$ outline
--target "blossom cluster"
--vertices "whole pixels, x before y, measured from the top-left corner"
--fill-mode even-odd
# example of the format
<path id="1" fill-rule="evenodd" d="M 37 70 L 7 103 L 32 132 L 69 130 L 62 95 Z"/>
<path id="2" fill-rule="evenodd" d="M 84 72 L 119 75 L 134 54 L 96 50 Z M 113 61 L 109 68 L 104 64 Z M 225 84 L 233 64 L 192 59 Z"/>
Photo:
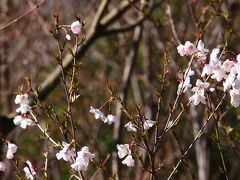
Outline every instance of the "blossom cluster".
<path id="1" fill-rule="evenodd" d="M 195 104 L 193 105 L 198 105 L 199 103 L 206 104 L 205 91 L 213 92 L 217 83 L 222 83 L 223 87 L 222 89 L 224 93 L 225 92 L 229 93 L 231 100 L 231 104 L 235 107 L 239 107 L 240 103 L 240 55 L 235 56 L 231 59 L 222 60 L 222 52 L 219 56 L 220 50 L 219 48 L 214 48 L 211 52 L 204 47 L 204 43 L 200 40 L 197 45 L 197 47 L 192 43 L 188 41 L 184 44 L 180 44 L 177 48 L 178 52 L 181 56 L 185 56 L 192 55 L 192 57 L 198 60 L 202 66 L 202 70 L 200 75 L 201 79 L 198 78 L 196 81 L 196 84 L 192 89 L 191 77 L 196 73 L 189 67 L 187 68 L 183 77 L 178 87 L 177 94 L 179 95 L 186 92 L 190 87 L 194 94 L 189 98 L 189 102 Z"/>
<path id="2" fill-rule="evenodd" d="M 134 122 L 129 121 L 124 127 L 126 127 L 128 131 L 133 132 L 137 132 L 138 130 L 138 126 L 133 123 Z M 156 121 L 149 120 L 145 120 L 143 124 L 143 129 L 146 130 L 147 130 L 154 126 L 155 122 Z"/>
<path id="3" fill-rule="evenodd" d="M 20 105 L 20 107 L 16 109 L 16 112 L 21 114 L 19 115 L 17 115 L 14 119 L 13 121 L 15 125 L 20 125 L 21 128 L 26 129 L 27 126 L 34 126 L 35 124 L 33 120 L 32 120 L 28 117 L 28 113 L 32 113 L 32 110 L 30 104 L 29 106 L 28 94 L 18 94 L 15 99 L 15 103 Z"/>
<path id="4" fill-rule="evenodd" d="M 118 154 L 119 158 L 126 158 L 121 162 L 124 164 L 125 164 L 130 167 L 133 166 L 134 166 L 135 161 L 134 160 L 132 157 L 132 152 L 131 152 L 129 144 L 118 144 L 117 146 Z"/>
<path id="5" fill-rule="evenodd" d="M 95 155 L 89 152 L 89 148 L 86 146 L 82 147 L 81 151 L 78 151 L 77 154 L 77 158 L 76 155 L 75 148 L 73 148 L 71 143 L 69 144 L 64 142 L 62 143 L 63 147 L 56 155 L 56 156 L 58 160 L 62 159 L 66 161 L 75 162 L 70 166 L 77 171 L 86 171 L 90 160 L 94 158 L 95 156 Z M 75 159 L 76 156 L 76 161 Z"/>
<path id="6" fill-rule="evenodd" d="M 99 119 L 103 121 L 105 123 L 111 124 L 117 121 L 118 120 L 117 116 L 115 116 L 111 114 L 108 114 L 106 117 L 104 114 L 100 109 L 96 109 L 91 106 L 90 108 L 90 112 L 94 114 L 95 119 Z"/>

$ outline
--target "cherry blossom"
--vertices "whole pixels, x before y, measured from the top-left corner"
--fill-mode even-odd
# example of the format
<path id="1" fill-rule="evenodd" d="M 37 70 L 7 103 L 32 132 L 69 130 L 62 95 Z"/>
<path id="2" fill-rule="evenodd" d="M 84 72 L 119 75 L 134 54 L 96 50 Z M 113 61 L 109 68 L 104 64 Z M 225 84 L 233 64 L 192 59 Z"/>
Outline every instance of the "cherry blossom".
<path id="1" fill-rule="evenodd" d="M 5 164 L 4 163 L 0 161 L 0 171 L 4 172 L 6 168 Z"/>
<path id="2" fill-rule="evenodd" d="M 206 104 L 206 99 L 205 101 L 206 97 L 204 95 L 204 90 L 208 88 L 209 87 L 209 83 L 205 82 L 202 82 L 199 78 L 196 82 L 196 86 L 194 88 L 193 87 L 191 91 L 194 92 L 194 96 L 193 94 L 189 99 L 189 103 L 190 101 L 192 104 L 192 101 L 194 105 L 198 105 L 201 101 L 202 104 Z"/>
<path id="3" fill-rule="evenodd" d="M 186 41 L 184 45 L 181 44 L 177 47 L 178 53 L 181 55 L 179 56 L 192 55 L 197 52 L 197 49 L 194 44 L 189 41 Z"/>
<path id="4" fill-rule="evenodd" d="M 122 161 L 122 163 L 128 165 L 126 166 L 130 167 L 134 166 L 135 161 L 134 160 L 132 157 L 132 155 L 128 155 L 125 159 L 125 160 Z"/>
<path id="5" fill-rule="evenodd" d="M 27 126 L 32 126 L 36 125 L 34 121 L 27 117 L 23 115 L 19 115 L 15 117 L 13 121 L 15 125 L 20 125 L 21 128 L 26 129 Z"/>
<path id="6" fill-rule="evenodd" d="M 113 123 L 117 121 L 118 120 L 117 116 L 112 116 L 114 115 L 109 114 L 104 121 L 104 123 L 112 124 Z"/>
<path id="7" fill-rule="evenodd" d="M 23 167 L 25 168 L 23 169 L 27 178 L 27 179 L 34 180 L 36 175 L 36 173 L 30 161 L 28 159 L 26 162 L 28 166 L 27 167 Z"/>
<path id="8" fill-rule="evenodd" d="M 201 101 L 202 104 L 206 104 L 206 99 L 205 101 L 206 97 L 204 96 L 205 95 L 199 92 L 197 92 L 189 98 L 189 102 L 191 102 L 192 104 L 192 101 L 195 106 L 197 106 Z"/>
<path id="9" fill-rule="evenodd" d="M 59 151 L 56 155 L 56 157 L 58 160 L 62 159 L 66 161 L 70 161 L 69 160 L 71 161 L 71 158 L 76 156 L 75 153 L 75 149 L 70 146 L 72 145 L 64 142 L 62 142 L 63 148 L 63 149 Z"/>
<path id="10" fill-rule="evenodd" d="M 224 61 L 222 67 L 225 72 L 229 73 L 234 65 L 235 65 L 235 62 L 231 61 L 227 59 L 228 60 Z"/>
<path id="11" fill-rule="evenodd" d="M 185 72 L 184 76 L 184 80 L 183 78 L 178 86 L 177 94 L 180 95 L 180 93 L 185 93 L 188 89 L 192 87 L 190 80 L 190 77 L 194 75 L 195 74 L 193 70 L 190 68 L 188 68 Z"/>
<path id="12" fill-rule="evenodd" d="M 14 144 L 9 142 L 8 141 L 8 145 L 7 156 L 6 154 L 7 159 L 13 159 L 14 158 L 14 154 L 16 153 L 18 147 Z"/>
<path id="13" fill-rule="evenodd" d="M 146 120 L 146 122 L 145 120 L 143 126 L 145 131 L 146 130 L 147 130 L 154 126 L 154 124 L 157 122 L 150 120 Z"/>
<path id="14" fill-rule="evenodd" d="M 199 92 L 197 91 L 201 92 L 199 91 L 203 92 L 205 91 L 203 90 L 208 88 L 210 84 L 207 82 L 202 82 L 199 78 L 196 82 L 196 86 L 192 88 L 192 92 Z"/>
<path id="15" fill-rule="evenodd" d="M 219 60 L 218 55 L 220 51 L 220 49 L 218 48 L 214 48 L 211 53 L 210 56 L 210 63 L 212 64 L 216 64 Z"/>
<path id="16" fill-rule="evenodd" d="M 231 102 L 231 103 L 235 108 L 238 107 L 239 107 L 240 103 L 240 94 L 239 90 L 235 89 L 231 89 L 233 90 L 230 90 L 229 94 L 230 92 Z"/>
<path id="17" fill-rule="evenodd" d="M 95 157 L 95 155 L 89 152 L 89 148 L 87 146 L 83 146 L 85 147 L 82 147 L 81 151 L 77 152 L 77 156 L 78 155 L 76 159 L 75 163 L 74 163 L 70 166 L 77 171 L 86 171 L 89 163 L 89 160 Z"/>
<path id="18" fill-rule="evenodd" d="M 119 158 L 122 158 L 128 155 L 129 154 L 131 154 L 131 150 L 129 148 L 129 144 L 117 144 L 117 145 L 118 154 Z"/>
<path id="19" fill-rule="evenodd" d="M 133 166 L 134 166 L 134 159 L 132 158 L 131 151 L 129 147 L 129 144 L 117 144 L 117 146 L 118 154 L 119 158 L 123 159 L 121 158 L 127 157 L 121 162 L 124 164 L 125 164 L 130 167 Z"/>
<path id="20" fill-rule="evenodd" d="M 177 94 L 179 95 L 181 92 L 182 90 L 182 93 L 185 93 L 188 89 L 192 87 L 191 83 L 190 82 L 190 77 L 187 76 L 184 80 L 181 81 L 178 87 Z"/>
<path id="21" fill-rule="evenodd" d="M 226 79 L 227 77 L 227 75 L 223 67 L 222 68 L 222 64 L 220 61 L 216 64 L 215 65 L 213 69 L 211 78 L 214 79 L 216 79 L 219 83 L 222 79 Z"/>
<path id="22" fill-rule="evenodd" d="M 16 112 L 20 113 L 19 112 L 22 114 L 26 114 L 28 112 L 32 112 L 31 108 L 32 107 L 27 104 L 23 104 L 21 105 L 20 106 L 20 107 L 16 109 Z"/>
<path id="23" fill-rule="evenodd" d="M 224 92 L 232 87 L 233 84 L 235 80 L 236 76 L 235 74 L 231 73 L 227 76 L 227 77 L 223 83 L 224 90 L 223 88 Z"/>
<path id="24" fill-rule="evenodd" d="M 205 61 L 206 59 L 207 53 L 208 55 L 209 50 L 204 47 L 204 42 L 203 44 L 202 40 L 199 40 L 197 47 L 198 52 L 196 54 L 201 60 Z"/>
<path id="25" fill-rule="evenodd" d="M 186 56 L 187 55 L 193 55 L 196 51 L 197 53 L 197 49 L 194 44 L 189 41 L 186 41 L 184 47 Z"/>
<path id="26" fill-rule="evenodd" d="M 72 23 L 71 26 L 71 30 L 74 34 L 78 34 L 77 35 L 81 33 L 82 28 L 82 24 L 78 21 L 76 21 Z"/>
<path id="27" fill-rule="evenodd" d="M 28 104 L 29 102 L 28 98 L 28 94 L 18 94 L 15 99 L 15 103 L 18 104 L 23 105 L 24 104 Z"/>
<path id="28" fill-rule="evenodd" d="M 133 132 L 137 132 L 137 129 L 135 125 L 130 121 L 129 123 L 128 121 L 127 125 L 126 123 L 124 127 L 126 127 L 128 131 Z"/>
<path id="29" fill-rule="evenodd" d="M 94 114 L 95 119 L 102 119 L 100 120 L 104 121 L 106 120 L 106 116 L 98 109 L 96 109 L 91 106 L 90 108 L 90 112 Z"/>
<path id="30" fill-rule="evenodd" d="M 184 56 L 185 54 L 185 49 L 184 45 L 180 44 L 177 48 L 178 52 L 180 55 L 180 56 Z"/>

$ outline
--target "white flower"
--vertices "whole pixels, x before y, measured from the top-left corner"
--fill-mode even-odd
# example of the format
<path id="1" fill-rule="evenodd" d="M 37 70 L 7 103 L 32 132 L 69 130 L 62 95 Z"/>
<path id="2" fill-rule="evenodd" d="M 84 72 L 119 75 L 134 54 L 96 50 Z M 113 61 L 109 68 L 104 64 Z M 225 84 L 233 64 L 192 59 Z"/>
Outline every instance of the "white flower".
<path id="1" fill-rule="evenodd" d="M 205 64 L 201 74 L 201 77 L 204 77 L 206 75 L 210 75 L 212 73 L 213 69 L 211 65 L 207 64 Z"/>
<path id="2" fill-rule="evenodd" d="M 238 89 L 239 91 L 240 87 L 240 80 L 238 79 L 237 79 L 232 83 L 232 87 L 235 89 Z"/>
<path id="3" fill-rule="evenodd" d="M 223 67 L 222 68 L 222 64 L 220 60 L 214 67 L 213 69 L 211 78 L 214 79 L 216 79 L 219 83 L 222 79 L 226 79 L 227 77 L 227 75 Z"/>
<path id="4" fill-rule="evenodd" d="M 130 154 L 131 154 L 131 150 L 129 148 L 129 144 L 117 144 L 118 155 L 120 159 L 121 158 L 122 158 Z"/>
<path id="5" fill-rule="evenodd" d="M 183 80 L 182 80 L 178 86 L 177 94 L 179 95 L 181 93 L 185 93 L 187 90 L 188 89 L 192 87 L 191 83 L 190 82 L 190 77 L 188 76 Z"/>
<path id="6" fill-rule="evenodd" d="M 90 108 L 90 112 L 94 114 L 95 119 L 101 119 L 103 121 L 107 120 L 106 119 L 105 115 L 98 109 L 96 109 L 91 106 Z"/>
<path id="7" fill-rule="evenodd" d="M 236 76 L 235 74 L 230 73 L 227 77 L 225 81 L 223 82 L 224 92 L 232 87 L 233 84 Z"/>
<path id="8" fill-rule="evenodd" d="M 86 171 L 89 163 L 89 160 L 95 157 L 95 155 L 89 152 L 89 148 L 86 146 L 85 146 L 81 149 L 82 150 L 77 153 L 78 155 L 76 159 L 76 162 L 71 165 L 71 167 L 77 171 L 82 171 L 80 170 Z"/>
<path id="9" fill-rule="evenodd" d="M 28 96 L 27 94 L 20 94 L 16 96 L 15 101 L 16 104 L 21 104 L 19 105 L 28 104 L 29 103 Z"/>
<path id="10" fill-rule="evenodd" d="M 132 155 L 128 155 L 125 159 L 125 160 L 122 161 L 122 163 L 128 165 L 126 166 L 130 167 L 134 166 L 135 161 L 134 160 L 132 157 Z"/>
<path id="11" fill-rule="evenodd" d="M 21 128 L 26 129 L 27 126 L 34 126 L 35 124 L 35 122 L 34 122 L 30 119 L 22 115 L 19 115 L 15 117 L 13 121 L 15 125 L 20 125 Z"/>
<path id="12" fill-rule="evenodd" d="M 78 21 L 76 21 L 72 23 L 71 26 L 71 31 L 75 34 L 80 34 L 82 29 L 82 24 Z"/>
<path id="13" fill-rule="evenodd" d="M 209 88 L 209 90 L 210 92 L 214 92 L 215 90 L 215 88 L 211 87 L 213 88 Z"/>
<path id="14" fill-rule="evenodd" d="M 129 149 L 129 144 L 117 144 L 117 146 L 118 154 L 119 158 L 123 159 L 121 158 L 127 157 L 121 162 L 124 164 L 125 164 L 130 167 L 130 166 L 134 166 L 134 161 L 132 157 L 130 147 Z"/>
<path id="15" fill-rule="evenodd" d="M 208 54 L 209 50 L 204 48 L 204 43 L 200 40 L 198 43 L 197 48 L 198 52 L 196 54 L 200 60 L 204 60 L 202 61 L 206 60 L 207 52 Z"/>
<path id="16" fill-rule="evenodd" d="M 195 73 L 191 68 L 187 68 L 185 72 L 184 77 L 189 77 L 194 75 Z"/>
<path id="17" fill-rule="evenodd" d="M 205 95 L 200 92 L 197 92 L 189 98 L 189 102 L 191 102 L 192 104 L 192 101 L 195 106 L 197 106 L 201 101 L 202 104 L 206 104 L 206 99 L 205 101 L 206 97 L 204 96 Z"/>
<path id="18" fill-rule="evenodd" d="M 239 107 L 240 101 L 240 94 L 239 90 L 235 89 L 231 89 L 233 90 L 230 90 L 231 102 L 231 103 L 235 108 Z"/>
<path id="19" fill-rule="evenodd" d="M 211 53 L 210 56 L 210 63 L 217 63 L 219 61 L 218 57 L 217 57 L 220 51 L 220 49 L 216 48 L 214 48 Z"/>
<path id="20" fill-rule="evenodd" d="M 4 172 L 6 168 L 5 164 L 2 162 L 0 162 L 0 171 Z"/>
<path id="21" fill-rule="evenodd" d="M 185 49 L 184 45 L 180 44 L 177 48 L 178 52 L 180 55 L 180 56 L 184 56 L 185 54 Z"/>
<path id="22" fill-rule="evenodd" d="M 66 39 L 70 41 L 71 40 L 71 36 L 68 34 L 66 34 Z"/>
<path id="23" fill-rule="evenodd" d="M 150 129 L 153 125 L 154 127 L 155 121 L 150 120 L 146 120 L 144 123 L 143 128 L 144 126 L 144 130 L 147 130 Z"/>
<path id="24" fill-rule="evenodd" d="M 222 66 L 225 72 L 230 72 L 235 63 L 236 62 L 231 61 L 227 59 L 228 60 L 224 61 Z"/>
<path id="25" fill-rule="evenodd" d="M 29 167 L 24 167 L 24 169 L 23 169 L 27 178 L 28 179 L 32 180 L 36 179 L 34 178 L 36 175 L 36 173 L 30 161 L 28 159 L 26 162 L 28 166 Z"/>
<path id="26" fill-rule="evenodd" d="M 6 154 L 7 159 L 13 159 L 14 158 L 14 154 L 16 153 L 18 147 L 14 144 L 9 142 L 8 145 L 7 156 Z"/>
<path id="27" fill-rule="evenodd" d="M 239 62 L 240 64 L 240 55 L 239 53 L 236 57 L 237 62 Z"/>
<path id="28" fill-rule="evenodd" d="M 117 116 L 114 116 L 110 114 L 105 118 L 104 123 L 106 123 L 111 124 L 117 121 L 118 120 Z"/>
<path id="29" fill-rule="evenodd" d="M 202 82 L 199 78 L 196 82 L 196 86 L 192 88 L 192 90 L 190 91 L 194 92 L 198 92 L 203 91 L 203 93 L 205 88 L 206 90 L 209 86 L 209 83 L 207 82 Z"/>
<path id="30" fill-rule="evenodd" d="M 63 149 L 59 151 L 56 155 L 56 156 L 58 160 L 62 159 L 66 161 L 69 161 L 70 160 L 71 162 L 71 158 L 77 155 L 75 155 L 75 150 L 70 146 L 71 145 L 64 142 L 63 143 L 62 141 Z"/>
<path id="31" fill-rule="evenodd" d="M 184 47 L 186 56 L 187 55 L 191 55 L 195 53 L 196 51 L 197 53 L 197 49 L 194 44 L 189 41 L 186 41 Z"/>
<path id="32" fill-rule="evenodd" d="M 21 112 L 21 114 L 26 114 L 28 112 L 32 112 L 31 108 L 32 107 L 27 104 L 21 104 L 19 108 L 16 109 L 16 112 L 19 112 L 17 113 Z"/>
<path id="33" fill-rule="evenodd" d="M 124 127 L 126 127 L 128 131 L 133 132 L 137 132 L 137 129 L 134 124 L 130 121 L 129 123 L 128 121 L 127 125 L 126 123 Z"/>

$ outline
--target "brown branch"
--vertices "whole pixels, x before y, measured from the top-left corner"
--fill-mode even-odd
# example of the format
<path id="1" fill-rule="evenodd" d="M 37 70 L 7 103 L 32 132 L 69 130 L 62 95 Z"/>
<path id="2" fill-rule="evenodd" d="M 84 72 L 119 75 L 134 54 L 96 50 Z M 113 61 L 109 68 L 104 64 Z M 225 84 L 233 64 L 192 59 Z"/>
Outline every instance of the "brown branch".
<path id="1" fill-rule="evenodd" d="M 121 87 L 120 97 L 123 103 L 123 106 L 126 102 L 127 98 L 127 93 L 128 87 L 130 83 L 131 76 L 134 70 L 135 63 L 137 58 L 137 54 L 139 46 L 140 39 L 141 37 L 142 25 L 139 25 L 135 28 L 132 47 L 127 58 L 126 58 L 124 71 L 122 80 Z M 122 116 L 122 104 L 119 104 L 118 102 L 116 109 L 116 114 L 118 118 L 118 120 L 114 125 L 114 132 L 113 136 L 115 144 L 115 145 L 119 143 L 121 135 L 121 132 L 123 124 L 120 120 Z M 119 165 L 120 164 L 117 157 L 117 153 L 115 151 L 113 154 L 112 165 L 112 169 L 114 174 L 121 179 L 119 176 L 121 176 L 119 170 L 120 170 Z"/>
<path id="2" fill-rule="evenodd" d="M 16 23 L 28 15 L 36 9 L 37 9 L 47 0 L 43 0 L 41 1 L 32 7 L 27 11 L 23 13 L 23 14 L 16 18 L 11 21 L 5 25 L 4 24 L 1 28 L 0 26 L 0 31 L 1 31 L 12 25 Z"/>

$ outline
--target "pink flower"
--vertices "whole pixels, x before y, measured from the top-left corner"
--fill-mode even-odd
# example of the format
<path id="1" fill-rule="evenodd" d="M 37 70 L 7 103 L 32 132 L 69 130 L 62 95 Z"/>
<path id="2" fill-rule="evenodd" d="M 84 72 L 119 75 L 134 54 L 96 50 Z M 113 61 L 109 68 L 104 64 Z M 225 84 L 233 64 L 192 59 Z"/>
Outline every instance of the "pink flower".
<path id="1" fill-rule="evenodd" d="M 23 104 L 21 105 L 20 106 L 20 107 L 16 109 L 16 112 L 20 113 L 19 112 L 22 114 L 26 114 L 28 112 L 32 112 L 31 108 L 32 107 L 27 104 Z"/>
<path id="2" fill-rule="evenodd" d="M 21 104 L 19 105 L 28 104 L 29 103 L 28 96 L 27 94 L 20 94 L 16 96 L 15 101 L 16 104 Z"/>
<path id="3" fill-rule="evenodd" d="M 103 121 L 107 120 L 106 119 L 105 115 L 98 109 L 96 109 L 91 106 L 90 109 L 90 113 L 93 113 L 96 120 L 97 119 L 101 119 Z"/>
<path id="4" fill-rule="evenodd" d="M 109 124 L 115 123 L 118 119 L 117 116 L 112 116 L 114 115 L 109 114 L 104 121 L 105 124 L 107 122 Z"/>
<path id="5" fill-rule="evenodd" d="M 134 166 L 135 161 L 134 160 L 132 157 L 132 155 L 128 155 L 125 159 L 125 160 L 122 161 L 122 163 L 128 165 L 126 166 L 130 167 Z"/>
<path id="6" fill-rule="evenodd" d="M 16 153 L 18 147 L 14 144 L 9 142 L 8 145 L 7 156 L 6 154 L 7 159 L 13 159 L 14 158 L 14 154 Z"/>
<path id="7" fill-rule="evenodd" d="M 15 125 L 20 125 L 21 128 L 26 129 L 27 126 L 34 126 L 35 125 L 34 121 L 33 121 L 27 117 L 23 115 L 19 115 L 15 117 L 13 121 Z"/>
<path id="8" fill-rule="evenodd" d="M 126 127 L 128 131 L 133 132 L 137 132 L 137 129 L 134 124 L 130 121 L 129 123 L 128 121 L 127 125 L 126 123 L 124 127 Z"/>
<path id="9" fill-rule="evenodd" d="M 203 91 L 203 93 L 205 88 L 206 90 L 209 86 L 209 83 L 207 82 L 202 82 L 199 78 L 196 82 L 196 86 L 192 88 L 192 92 L 198 92 Z"/>
<path id="10" fill-rule="evenodd" d="M 27 178 L 27 179 L 34 180 L 36 175 L 36 173 L 30 161 L 28 159 L 26 162 L 28 166 L 27 167 L 23 167 L 25 168 L 23 169 Z"/>
<path id="11" fill-rule="evenodd" d="M 134 161 L 132 157 L 130 147 L 129 149 L 129 144 L 117 144 L 117 146 L 118 154 L 119 158 L 123 159 L 121 158 L 127 157 L 121 162 L 124 164 L 125 164 L 130 167 L 133 166 L 134 166 Z"/>
<path id="12" fill-rule="evenodd" d="M 184 45 L 180 44 L 177 48 L 178 52 L 180 55 L 180 56 L 184 56 L 185 54 L 185 49 Z"/>
<path id="13" fill-rule="evenodd" d="M 71 26 L 71 30 L 74 34 L 78 34 L 77 35 L 81 33 L 82 25 L 79 21 L 76 21 L 72 23 Z"/>
<path id="14" fill-rule="evenodd" d="M 197 91 L 194 95 L 189 98 L 189 102 L 191 102 L 192 104 L 192 101 L 195 106 L 197 106 L 201 101 L 202 104 L 206 104 L 206 99 L 205 101 L 206 97 L 205 98 L 204 94 L 198 92 Z"/>
<path id="15" fill-rule="evenodd" d="M 70 146 L 71 145 L 64 142 L 62 142 L 63 148 L 63 149 L 59 151 L 56 155 L 56 156 L 58 160 L 62 159 L 66 161 L 70 161 L 69 160 L 71 161 L 71 158 L 76 156 L 75 153 L 75 149 L 74 149 Z"/>
<path id="16" fill-rule="evenodd" d="M 144 123 L 143 128 L 144 126 L 144 130 L 147 130 L 154 126 L 154 124 L 157 122 L 150 120 L 146 120 Z"/>
<path id="17" fill-rule="evenodd" d="M 233 90 L 230 90 L 231 102 L 231 103 L 235 108 L 239 107 L 240 103 L 240 94 L 239 90 L 235 89 L 231 89 Z"/>
<path id="18" fill-rule="evenodd" d="M 191 55 L 197 52 L 197 49 L 194 44 L 189 41 L 186 41 L 184 47 L 186 56 L 187 55 Z"/>
<path id="19" fill-rule="evenodd" d="M 78 171 L 82 171 L 80 170 L 86 171 L 89 163 L 89 160 L 95 157 L 95 155 L 89 152 L 89 148 L 86 146 L 85 146 L 81 149 L 82 150 L 77 153 L 78 155 L 76 159 L 76 162 L 71 165 L 72 168 Z"/>
<path id="20" fill-rule="evenodd" d="M 4 172 L 6 168 L 5 164 L 2 162 L 0 162 L 0 171 Z"/>
<path id="21" fill-rule="evenodd" d="M 204 44 L 201 40 L 198 42 L 197 49 L 198 51 L 196 55 L 197 55 L 199 59 L 205 61 L 206 59 L 207 54 L 209 51 L 209 50 L 204 48 Z"/>

